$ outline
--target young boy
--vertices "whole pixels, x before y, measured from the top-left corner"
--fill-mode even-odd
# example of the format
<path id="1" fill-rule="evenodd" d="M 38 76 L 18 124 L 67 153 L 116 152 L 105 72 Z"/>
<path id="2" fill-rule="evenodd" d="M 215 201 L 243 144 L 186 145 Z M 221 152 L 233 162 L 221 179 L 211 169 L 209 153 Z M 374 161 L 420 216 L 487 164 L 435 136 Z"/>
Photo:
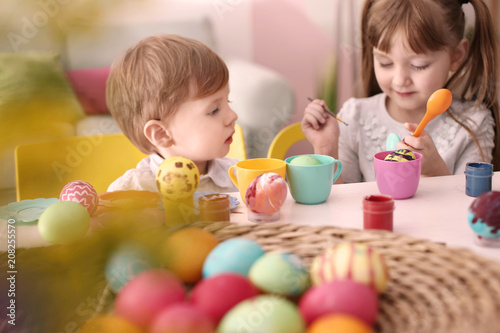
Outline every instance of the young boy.
<path id="1" fill-rule="evenodd" d="M 223 157 L 228 153 L 234 131 L 237 116 L 228 103 L 229 88 L 228 83 L 229 74 L 226 65 L 220 57 L 201 42 L 176 35 L 151 36 L 143 40 L 127 52 L 123 58 L 113 64 L 107 84 L 106 95 L 107 104 L 112 115 L 123 132 L 136 147 L 150 156 L 140 161 L 136 168 L 129 170 L 109 186 L 108 191 L 127 190 L 137 190 L 158 191 L 155 180 L 158 167 L 166 157 L 182 156 L 191 160 L 197 165 L 200 173 L 199 191 L 231 192 L 238 190 L 229 179 L 227 169 L 238 161 Z"/>

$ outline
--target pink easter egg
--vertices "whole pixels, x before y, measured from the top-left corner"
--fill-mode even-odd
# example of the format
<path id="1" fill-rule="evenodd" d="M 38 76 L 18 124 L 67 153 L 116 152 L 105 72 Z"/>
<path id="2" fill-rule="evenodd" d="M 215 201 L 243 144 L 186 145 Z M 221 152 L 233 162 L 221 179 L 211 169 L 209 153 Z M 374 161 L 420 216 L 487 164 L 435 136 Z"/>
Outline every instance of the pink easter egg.
<path id="1" fill-rule="evenodd" d="M 99 197 L 97 192 L 95 188 L 90 184 L 84 181 L 79 180 L 73 181 L 65 185 L 60 194 L 60 201 L 72 201 L 77 202 L 84 206 L 87 210 L 90 216 L 94 213 L 98 206 L 99 202 Z"/>
<path id="2" fill-rule="evenodd" d="M 245 196 L 245 202 L 247 203 L 247 207 L 253 212 L 263 214 L 270 214 L 278 211 L 284 203 L 286 199 L 288 190 L 286 180 L 278 174 L 269 172 L 271 173 L 265 173 L 256 177 L 248 186 Z"/>
<path id="3" fill-rule="evenodd" d="M 306 322 L 309 324 L 321 316 L 329 314 L 343 314 L 350 315 L 359 319 L 371 326 L 375 323 L 378 311 L 378 299 L 376 291 L 372 288 L 366 285 L 349 280 L 340 280 L 323 284 L 309 289 L 301 298 L 299 302 L 299 310 Z"/>
<path id="4" fill-rule="evenodd" d="M 215 333 L 216 329 L 216 326 L 213 320 L 204 312 L 191 304 L 179 303 L 172 306 L 161 312 L 154 320 L 149 331 L 151 333 Z"/>
<path id="5" fill-rule="evenodd" d="M 144 329 L 149 328 L 156 316 L 171 306 L 175 304 L 184 302 L 186 295 L 185 287 L 177 276 L 165 269 L 151 269 L 139 274 L 123 287 L 115 299 L 114 308 L 114 312 L 132 323 Z"/>
<path id="6" fill-rule="evenodd" d="M 247 278 L 242 275 L 235 273 L 222 273 L 199 281 L 192 291 L 191 296 L 191 302 L 206 313 L 217 323 L 221 320 L 226 313 L 237 304 L 246 299 L 257 296 L 259 292 Z"/>

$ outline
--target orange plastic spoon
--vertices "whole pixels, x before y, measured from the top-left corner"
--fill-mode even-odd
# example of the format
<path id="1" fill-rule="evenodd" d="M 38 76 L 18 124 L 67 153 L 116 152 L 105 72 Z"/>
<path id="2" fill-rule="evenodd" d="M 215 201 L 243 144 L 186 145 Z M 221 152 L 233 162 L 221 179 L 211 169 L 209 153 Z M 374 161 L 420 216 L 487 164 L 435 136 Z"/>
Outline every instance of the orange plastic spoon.
<path id="1" fill-rule="evenodd" d="M 452 93 L 447 89 L 439 89 L 432 94 L 429 98 L 427 102 L 427 109 L 425 114 L 423 118 L 417 128 L 413 134 L 414 137 L 419 137 L 427 124 L 435 117 L 441 114 L 447 110 L 450 106 L 452 101 Z"/>

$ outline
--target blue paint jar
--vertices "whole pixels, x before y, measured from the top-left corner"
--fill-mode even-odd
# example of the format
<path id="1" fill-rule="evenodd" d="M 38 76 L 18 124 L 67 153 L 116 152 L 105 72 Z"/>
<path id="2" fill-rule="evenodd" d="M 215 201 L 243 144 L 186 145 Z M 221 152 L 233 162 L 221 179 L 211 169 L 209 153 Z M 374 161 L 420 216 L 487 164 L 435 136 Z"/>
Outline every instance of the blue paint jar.
<path id="1" fill-rule="evenodd" d="M 476 197 L 487 191 L 491 191 L 492 187 L 493 165 L 489 163 L 475 162 L 469 162 L 466 166 L 465 172 L 466 178 L 466 194 L 469 196 Z"/>

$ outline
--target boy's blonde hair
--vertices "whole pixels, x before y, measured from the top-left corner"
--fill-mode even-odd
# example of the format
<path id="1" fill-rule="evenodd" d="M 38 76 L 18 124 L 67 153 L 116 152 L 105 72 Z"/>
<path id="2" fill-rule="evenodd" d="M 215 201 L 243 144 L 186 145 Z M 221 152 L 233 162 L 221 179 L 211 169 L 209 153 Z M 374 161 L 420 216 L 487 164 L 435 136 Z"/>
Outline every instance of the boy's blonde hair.
<path id="1" fill-rule="evenodd" d="M 134 47 L 128 50 L 123 58 L 115 62 L 112 66 L 106 89 L 106 101 L 110 112 L 121 129 L 131 142 L 144 153 L 149 154 L 156 152 L 155 148 L 145 136 L 143 131 L 146 123 L 150 120 L 168 119 L 175 113 L 180 105 L 191 97 L 196 99 L 212 95 L 227 85 L 229 78 L 228 70 L 222 59 L 206 45 L 196 40 L 176 35 L 149 36 Z"/>
<path id="2" fill-rule="evenodd" d="M 366 0 L 362 15 L 362 75 L 364 91 L 366 96 L 371 96 L 382 92 L 375 78 L 373 59 L 373 48 L 378 48 L 387 53 L 390 48 L 392 36 L 401 29 L 405 32 L 409 46 L 414 53 L 421 54 L 430 51 L 440 51 L 457 45 L 465 35 L 465 16 L 461 5 L 466 2 L 470 3 L 474 9 L 475 15 L 475 21 L 471 44 L 467 57 L 461 67 L 448 79 L 445 86 L 461 98 L 476 101 L 476 106 L 483 104 L 491 110 L 496 125 L 495 146 L 493 161 L 496 170 L 500 170 L 500 151 L 498 91 L 498 61 L 497 40 L 491 16 L 485 3 L 481 0 L 413 0 L 409 1 L 393 0 Z M 485 159 L 477 138 L 469 127 L 459 121 L 450 109 L 448 114 L 469 132 L 479 148 L 484 160 Z"/>

